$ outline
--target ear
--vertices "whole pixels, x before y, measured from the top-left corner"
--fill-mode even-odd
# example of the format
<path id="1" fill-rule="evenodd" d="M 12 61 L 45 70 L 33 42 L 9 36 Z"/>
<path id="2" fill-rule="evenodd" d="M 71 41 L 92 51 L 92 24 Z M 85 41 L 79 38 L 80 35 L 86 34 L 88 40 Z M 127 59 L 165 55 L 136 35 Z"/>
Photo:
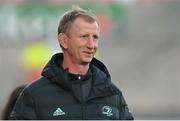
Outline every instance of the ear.
<path id="1" fill-rule="evenodd" d="M 68 47 L 67 40 L 68 42 L 66 35 L 64 33 L 60 33 L 58 36 L 58 41 L 60 46 L 64 48 L 62 49 L 67 49 Z"/>

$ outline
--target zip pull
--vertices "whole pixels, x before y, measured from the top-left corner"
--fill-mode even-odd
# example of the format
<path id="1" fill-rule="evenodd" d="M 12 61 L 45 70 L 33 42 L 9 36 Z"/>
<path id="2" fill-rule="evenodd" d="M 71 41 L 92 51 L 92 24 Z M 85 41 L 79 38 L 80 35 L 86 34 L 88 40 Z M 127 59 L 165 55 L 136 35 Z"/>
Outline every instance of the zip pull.
<path id="1" fill-rule="evenodd" d="M 79 81 L 81 78 L 80 74 L 78 77 Z"/>

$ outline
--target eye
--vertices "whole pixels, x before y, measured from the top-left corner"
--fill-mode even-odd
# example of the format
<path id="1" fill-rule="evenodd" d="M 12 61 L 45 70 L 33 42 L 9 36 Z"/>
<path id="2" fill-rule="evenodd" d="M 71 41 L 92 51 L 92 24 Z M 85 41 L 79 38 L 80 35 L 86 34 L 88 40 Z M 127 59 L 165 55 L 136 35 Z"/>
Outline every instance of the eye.
<path id="1" fill-rule="evenodd" d="M 84 40 L 89 40 L 91 37 L 91 35 L 86 34 L 79 37 L 82 38 Z M 92 38 L 94 41 L 98 41 L 99 37 L 98 35 L 94 34 L 93 36 L 92 34 Z"/>
<path id="2" fill-rule="evenodd" d="M 93 35 L 94 40 L 98 40 L 99 38 L 99 36 L 97 35 Z"/>
<path id="3" fill-rule="evenodd" d="M 79 36 L 84 39 L 88 39 L 89 37 L 86 33 L 86 35 Z"/>

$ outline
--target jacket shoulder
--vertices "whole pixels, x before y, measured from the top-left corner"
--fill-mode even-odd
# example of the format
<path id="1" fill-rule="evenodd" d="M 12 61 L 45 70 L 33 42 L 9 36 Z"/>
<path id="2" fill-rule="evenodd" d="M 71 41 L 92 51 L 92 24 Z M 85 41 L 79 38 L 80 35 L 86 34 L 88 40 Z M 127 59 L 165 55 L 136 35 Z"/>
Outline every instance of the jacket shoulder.
<path id="1" fill-rule="evenodd" d="M 44 77 L 41 77 L 41 78 L 33 82 L 26 87 L 26 90 L 27 88 L 29 92 L 32 93 L 37 91 L 47 86 L 51 83 L 49 80 Z"/>
<path id="2" fill-rule="evenodd" d="M 120 89 L 113 84 L 112 83 L 112 87 L 114 91 L 118 94 L 118 98 L 117 98 L 116 102 L 118 105 L 119 109 L 121 113 L 120 114 L 120 119 L 123 120 L 133 120 L 134 119 L 133 116 L 129 110 L 128 106 L 122 93 Z"/>
<path id="3" fill-rule="evenodd" d="M 111 89 L 115 92 L 121 96 L 122 96 L 122 92 L 121 92 L 120 88 L 118 88 L 115 84 L 111 82 Z"/>

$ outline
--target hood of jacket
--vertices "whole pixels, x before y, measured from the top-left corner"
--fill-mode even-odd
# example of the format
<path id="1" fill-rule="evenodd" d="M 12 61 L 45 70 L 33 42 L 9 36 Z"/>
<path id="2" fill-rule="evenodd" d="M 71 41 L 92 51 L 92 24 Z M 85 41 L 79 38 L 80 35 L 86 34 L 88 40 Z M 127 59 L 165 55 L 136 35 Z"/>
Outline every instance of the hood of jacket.
<path id="1" fill-rule="evenodd" d="M 112 87 L 111 78 L 109 73 L 105 65 L 101 62 L 95 58 L 93 58 L 90 64 L 90 69 L 89 67 L 90 73 L 89 72 L 87 76 L 91 76 L 92 81 L 93 93 L 95 93 L 88 96 L 89 98 L 93 98 L 99 96 L 111 95 L 114 89 Z M 72 86 L 72 81 L 70 81 L 69 72 L 62 67 L 63 57 L 63 53 L 58 53 L 54 55 L 53 55 L 49 62 L 47 64 L 44 68 L 42 72 L 42 76 L 46 77 L 48 79 L 54 83 L 58 84 L 60 87 L 66 90 L 71 90 Z M 114 91 L 117 92 L 117 91 L 118 90 Z"/>

